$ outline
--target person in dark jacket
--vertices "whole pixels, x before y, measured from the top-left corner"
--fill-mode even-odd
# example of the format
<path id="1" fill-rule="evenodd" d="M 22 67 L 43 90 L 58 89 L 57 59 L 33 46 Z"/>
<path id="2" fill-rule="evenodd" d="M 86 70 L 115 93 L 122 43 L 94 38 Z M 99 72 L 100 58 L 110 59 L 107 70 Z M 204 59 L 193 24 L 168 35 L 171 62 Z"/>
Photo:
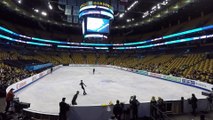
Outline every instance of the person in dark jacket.
<path id="1" fill-rule="evenodd" d="M 212 111 L 213 107 L 213 87 L 212 90 L 209 94 L 207 98 L 208 102 L 208 105 L 209 111 Z"/>
<path id="2" fill-rule="evenodd" d="M 136 96 L 132 96 L 130 100 L 130 104 L 132 111 L 131 109 L 132 113 L 133 120 L 137 120 L 138 118 L 138 108 L 140 103 L 139 102 L 136 98 Z"/>
<path id="3" fill-rule="evenodd" d="M 59 104 L 60 109 L 59 114 L 59 120 L 67 120 L 66 114 L 69 109 L 70 106 L 66 103 L 65 104 L 65 99 L 67 98 L 62 98 L 62 100 Z"/>
<path id="4" fill-rule="evenodd" d="M 190 100 L 190 101 L 192 108 L 193 111 L 192 112 L 193 115 L 196 115 L 197 103 L 197 99 L 195 95 L 196 94 L 192 94 L 192 96 Z"/>
<path id="5" fill-rule="evenodd" d="M 157 108 L 157 102 L 154 96 L 153 96 L 150 102 L 150 116 L 154 118 L 158 117 L 157 116 L 157 111 L 156 106 Z"/>
<path id="6" fill-rule="evenodd" d="M 7 93 L 6 98 L 6 104 L 5 113 L 7 113 L 11 104 L 12 101 L 13 103 L 14 95 L 15 97 L 13 90 L 15 89 L 11 88 L 9 92 Z"/>
<path id="7" fill-rule="evenodd" d="M 158 97 L 157 106 L 159 110 L 158 111 L 158 117 L 163 120 L 164 120 L 164 118 L 163 114 L 166 110 L 166 105 L 164 101 L 161 97 Z"/>
<path id="8" fill-rule="evenodd" d="M 115 106 L 113 108 L 113 113 L 115 116 L 117 120 L 121 120 L 122 108 L 120 104 L 119 100 L 117 100 Z"/>
<path id="9" fill-rule="evenodd" d="M 77 99 L 79 92 L 78 90 L 75 95 L 73 97 L 72 101 L 72 105 L 77 105 L 76 99 Z"/>

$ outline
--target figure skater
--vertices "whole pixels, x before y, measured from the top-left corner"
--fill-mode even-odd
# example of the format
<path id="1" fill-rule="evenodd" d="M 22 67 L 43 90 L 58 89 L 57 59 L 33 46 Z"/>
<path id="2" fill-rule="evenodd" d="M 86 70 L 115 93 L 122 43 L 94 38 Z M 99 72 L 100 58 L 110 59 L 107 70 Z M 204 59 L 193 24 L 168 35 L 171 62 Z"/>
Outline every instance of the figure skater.
<path id="1" fill-rule="evenodd" d="M 82 79 L 80 83 L 82 90 L 83 88 L 83 95 L 86 95 L 87 93 L 86 94 L 84 86 L 87 87 L 83 82 L 83 81 Z"/>
<path id="2" fill-rule="evenodd" d="M 95 74 L 95 68 L 93 68 L 93 74 Z"/>

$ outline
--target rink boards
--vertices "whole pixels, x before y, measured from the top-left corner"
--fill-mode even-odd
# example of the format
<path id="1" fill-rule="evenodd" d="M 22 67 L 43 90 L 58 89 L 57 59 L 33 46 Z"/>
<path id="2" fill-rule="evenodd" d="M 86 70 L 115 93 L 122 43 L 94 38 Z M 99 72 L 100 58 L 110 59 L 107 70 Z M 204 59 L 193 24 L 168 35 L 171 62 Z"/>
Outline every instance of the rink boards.
<path id="1" fill-rule="evenodd" d="M 115 66 L 105 65 L 71 65 L 66 67 L 58 66 L 53 69 L 55 70 L 51 75 L 49 69 L 39 74 L 26 79 L 11 86 L 8 89 L 15 87 L 16 95 L 22 101 L 31 103 L 32 107 L 33 108 L 27 109 L 36 113 L 43 113 L 57 115 L 58 113 L 58 104 L 63 96 L 67 96 L 67 102 L 70 103 L 72 96 L 76 91 L 81 89 L 71 85 L 66 88 L 58 90 L 64 92 L 69 91 L 66 94 L 57 96 L 57 88 L 61 88 L 58 86 L 64 86 L 70 83 L 72 76 L 79 76 L 76 78 L 72 78 L 77 80 L 77 82 L 73 84 L 79 84 L 79 79 L 83 79 L 88 86 L 94 86 L 94 90 L 89 87 L 85 88 L 88 90 L 88 96 L 79 96 L 79 105 L 74 108 L 79 109 L 86 106 L 97 108 L 99 106 L 106 106 L 111 100 L 114 104 L 118 98 L 122 102 L 128 103 L 130 95 L 137 95 L 139 100 L 144 103 L 149 101 L 152 95 L 157 97 L 162 95 L 165 100 L 179 100 L 180 96 L 176 97 L 169 93 L 167 94 L 166 92 L 174 88 L 172 86 L 178 86 L 175 92 L 175 94 L 189 94 L 185 97 L 190 97 L 192 92 L 198 94 L 198 98 L 204 98 L 201 94 L 202 91 L 208 91 L 213 86 L 206 83 L 198 82 L 200 81 L 188 80 L 188 79 L 169 76 L 137 70 Z M 53 91 L 53 95 L 48 97 L 48 94 L 52 93 L 46 93 L 47 95 L 39 96 L 38 91 L 40 94 L 48 91 Z M 119 96 L 110 98 L 110 96 L 116 96 L 121 91 L 125 93 Z M 95 76 L 92 75 L 92 70 L 95 66 L 96 70 Z M 154 86 L 154 82 L 159 81 L 159 84 Z M 29 93 L 26 92 L 31 90 L 30 94 L 34 95 L 29 97 Z M 110 91 L 101 91 L 102 88 L 103 88 Z M 156 87 L 164 87 L 160 89 L 156 89 Z M 144 86 L 140 86 L 137 84 L 144 84 Z M 36 99 L 36 102 L 29 99 Z M 46 107 L 44 103 L 49 103 Z M 184 86 L 184 88 L 178 88 L 178 87 Z M 81 77 L 84 73 L 86 76 Z M 97 98 L 97 101 L 93 99 L 93 98 Z M 109 99 L 104 101 L 103 99 L 107 99 L 108 97 Z M 102 79 L 106 76 L 107 79 Z M 50 104 L 50 101 L 55 102 Z M 122 83 L 125 85 L 118 85 Z M 42 103 L 35 103 L 40 101 Z M 55 85 L 53 81 L 56 81 Z M 125 91 L 126 88 L 129 91 Z M 34 106 L 38 104 L 38 107 Z M 105 107 L 103 111 L 106 111 Z M 188 92 L 185 87 L 189 90 Z M 124 81 L 119 80 L 124 79 Z M 47 96 L 46 98 L 42 96 Z M 122 78 L 124 77 L 128 79 Z M 166 89 L 166 91 L 162 91 Z M 160 93 L 164 93 L 163 95 Z M 103 109 L 102 107 L 99 109 Z"/>

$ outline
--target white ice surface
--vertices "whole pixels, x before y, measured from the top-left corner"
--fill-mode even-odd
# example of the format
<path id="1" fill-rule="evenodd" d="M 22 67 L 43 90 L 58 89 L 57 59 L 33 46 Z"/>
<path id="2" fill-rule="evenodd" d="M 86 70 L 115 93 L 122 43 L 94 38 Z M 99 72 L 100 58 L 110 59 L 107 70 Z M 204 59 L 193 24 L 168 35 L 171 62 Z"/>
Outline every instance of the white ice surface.
<path id="1" fill-rule="evenodd" d="M 108 104 L 111 100 L 114 104 L 117 99 L 124 103 L 128 103 L 130 96 L 135 95 L 140 102 L 145 102 L 150 101 L 152 96 L 161 97 L 165 100 L 176 100 L 182 97 L 187 98 L 191 97 L 191 94 L 194 93 L 199 98 L 206 98 L 200 94 L 202 90 L 195 88 L 175 83 L 162 80 L 133 73 L 125 71 L 112 68 L 98 67 L 94 68 L 96 69 L 95 75 L 91 74 L 94 67 L 63 67 L 57 70 L 36 82 L 24 89 L 16 93 L 16 97 L 19 97 L 20 101 L 25 102 L 31 103 L 30 109 L 33 110 L 42 112 L 47 113 L 57 114 L 59 110 L 59 102 L 61 101 L 62 97 L 66 97 L 66 102 L 70 104 L 73 96 L 77 90 L 81 91 L 77 99 L 78 106 L 98 106 L 104 104 Z M 79 84 L 82 79 L 87 86 L 85 88 L 88 95 L 84 96 L 82 94 L 82 90 Z"/>

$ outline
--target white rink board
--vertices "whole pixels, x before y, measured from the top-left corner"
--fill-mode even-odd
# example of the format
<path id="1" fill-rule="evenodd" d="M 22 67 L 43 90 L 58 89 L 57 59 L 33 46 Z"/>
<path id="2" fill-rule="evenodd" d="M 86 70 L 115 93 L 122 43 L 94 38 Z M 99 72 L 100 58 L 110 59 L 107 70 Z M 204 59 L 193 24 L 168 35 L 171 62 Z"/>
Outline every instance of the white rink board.
<path id="1" fill-rule="evenodd" d="M 78 106 L 99 106 L 103 104 L 108 104 L 111 100 L 114 104 L 117 99 L 124 103 L 128 103 L 130 96 L 135 95 L 140 102 L 145 102 L 150 101 L 152 96 L 161 97 L 165 100 L 178 100 L 182 97 L 187 98 L 191 97 L 191 94 L 194 93 L 199 98 L 204 98 L 206 97 L 201 95 L 202 90 L 195 88 L 172 82 L 165 81 L 160 79 L 141 75 L 134 73 L 121 70 L 113 68 L 104 67 L 75 67 L 66 66 L 59 69 L 48 75 L 36 82 L 16 93 L 16 97 L 19 97 L 20 101 L 25 102 L 31 103 L 30 111 L 31 110 L 43 113 L 54 114 L 58 114 L 59 108 L 59 103 L 63 97 L 67 97 L 66 102 L 70 104 L 73 96 L 78 89 L 80 91 L 80 95 L 77 99 Z M 85 81 L 84 82 L 87 86 L 85 91 L 89 94 L 85 96 L 82 95 L 82 90 L 79 84 L 81 79 Z M 97 69 L 94 76 L 92 73 L 93 68 Z"/>

